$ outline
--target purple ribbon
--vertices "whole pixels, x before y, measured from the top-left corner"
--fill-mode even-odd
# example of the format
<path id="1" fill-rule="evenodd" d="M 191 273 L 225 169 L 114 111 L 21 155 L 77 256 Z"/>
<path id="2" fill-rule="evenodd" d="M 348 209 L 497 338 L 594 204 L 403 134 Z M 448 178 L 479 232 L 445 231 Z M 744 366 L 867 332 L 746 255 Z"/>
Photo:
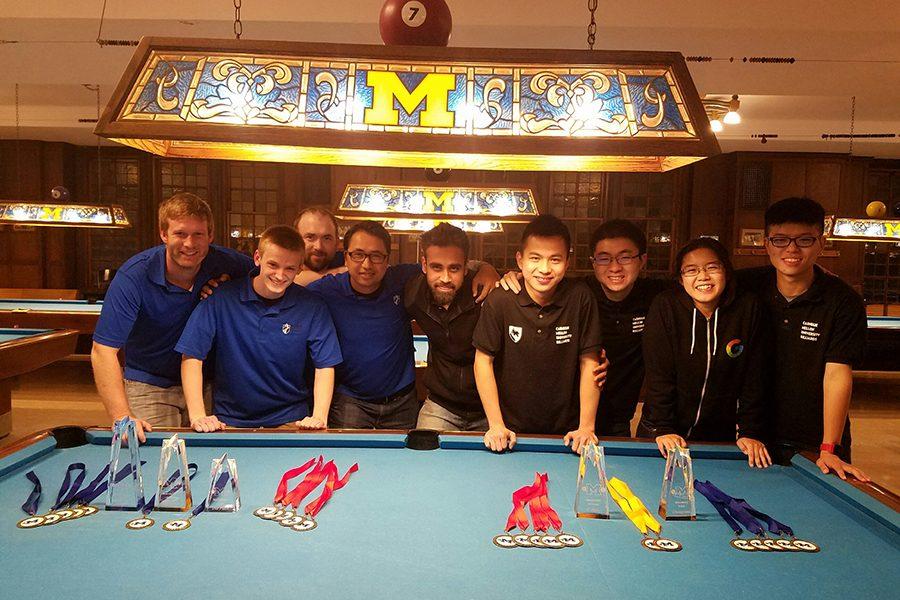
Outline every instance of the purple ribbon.
<path id="1" fill-rule="evenodd" d="M 32 516 L 36 514 L 42 493 L 42 487 L 39 479 L 33 470 L 27 473 L 26 476 L 33 484 L 33 488 L 31 492 L 22 507 L 23 511 Z"/>

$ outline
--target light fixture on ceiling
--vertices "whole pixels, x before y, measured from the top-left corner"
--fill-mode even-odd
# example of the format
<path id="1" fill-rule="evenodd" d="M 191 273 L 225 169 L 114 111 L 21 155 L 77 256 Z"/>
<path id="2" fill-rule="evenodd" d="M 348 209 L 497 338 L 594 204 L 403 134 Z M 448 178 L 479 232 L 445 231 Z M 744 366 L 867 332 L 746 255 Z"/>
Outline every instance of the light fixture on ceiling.
<path id="1" fill-rule="evenodd" d="M 706 98 L 702 100 L 703 105 L 710 121 L 711 130 L 715 133 L 721 133 L 724 129 L 724 125 L 735 125 L 741 123 L 741 117 L 739 113 L 740 105 L 740 101 L 738 95 L 734 94 L 729 101 L 719 98 Z"/>
<path id="2" fill-rule="evenodd" d="M 736 94 L 732 96 L 731 100 L 728 104 L 728 110 L 723 119 L 724 124 L 735 125 L 740 124 L 741 120 L 741 117 L 739 113 L 740 106 L 740 102 Z"/>
<path id="3" fill-rule="evenodd" d="M 124 209 L 120 205 L 99 203 L 90 205 L 72 204 L 68 189 L 62 186 L 57 186 L 52 189 L 50 194 L 52 202 L 22 200 L 21 188 L 18 190 L 17 199 L 0 200 L 0 225 L 31 226 L 82 227 L 103 228 L 126 228 L 131 226 Z M 15 83 L 16 143 L 16 180 L 20 188 L 22 179 L 19 173 L 19 165 L 21 154 L 19 146 L 20 132 L 19 105 L 19 84 Z M 97 92 L 97 115 L 99 119 L 99 85 L 95 88 L 86 85 L 87 88 Z"/>

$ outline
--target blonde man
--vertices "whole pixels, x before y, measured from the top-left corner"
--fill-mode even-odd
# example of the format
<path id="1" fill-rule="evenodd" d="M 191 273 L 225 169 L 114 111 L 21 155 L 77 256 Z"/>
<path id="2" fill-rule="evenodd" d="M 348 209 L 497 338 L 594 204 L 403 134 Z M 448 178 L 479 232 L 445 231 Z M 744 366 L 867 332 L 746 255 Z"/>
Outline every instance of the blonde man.
<path id="1" fill-rule="evenodd" d="M 128 415 L 136 421 L 139 441 L 145 441 L 144 431 L 157 427 L 180 427 L 188 424 L 186 408 L 180 382 L 181 357 L 174 348 L 191 313 L 200 301 L 201 283 L 226 275 L 232 278 L 244 277 L 253 266 L 251 259 L 232 250 L 213 245 L 213 216 L 208 204 L 196 195 L 181 192 L 162 202 L 159 207 L 159 233 L 162 244 L 138 253 L 121 266 L 109 288 L 93 338 L 91 359 L 96 385 L 111 422 Z M 116 354 L 123 348 L 125 352 L 124 375 Z"/>

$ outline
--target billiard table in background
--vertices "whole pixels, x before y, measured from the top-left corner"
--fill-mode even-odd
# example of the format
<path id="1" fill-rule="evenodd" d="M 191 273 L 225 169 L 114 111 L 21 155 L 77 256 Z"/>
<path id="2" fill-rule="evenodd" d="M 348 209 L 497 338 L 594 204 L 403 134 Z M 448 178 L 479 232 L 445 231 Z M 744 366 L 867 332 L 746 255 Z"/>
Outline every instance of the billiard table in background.
<path id="1" fill-rule="evenodd" d="M 755 471 L 734 446 L 692 445 L 694 473 L 793 527 L 798 536 L 821 545 L 820 553 L 744 553 L 731 548 L 732 532 L 702 495 L 696 495 L 697 521 L 663 522 L 663 535 L 681 542 L 685 548 L 677 553 L 651 552 L 641 546 L 639 533 L 613 504 L 610 520 L 576 519 L 573 508 L 578 458 L 557 439 L 521 437 L 515 450 L 499 455 L 485 449 L 480 435 L 443 434 L 440 450 L 418 451 L 404 448 L 404 434 L 385 432 L 256 432 L 232 430 L 214 434 L 183 432 L 189 459 L 200 466 L 192 488 L 197 503 L 208 490 L 211 460 L 225 453 L 237 460 L 243 508 L 237 513 L 203 513 L 183 532 L 165 532 L 160 525 L 179 513 L 152 513 L 156 526 L 134 532 L 123 527 L 136 513 L 100 510 L 97 515 L 28 530 L 16 528 L 31 486 L 24 474 L 33 469 L 45 487 L 38 513 L 48 511 L 69 463 L 84 462 L 89 482 L 109 460 L 110 430 L 92 429 L 59 437 L 86 443 L 61 449 L 52 433 L 40 433 L 0 453 L 0 588 L 19 598 L 96 598 L 111 595 L 124 598 L 272 598 L 277 597 L 394 599 L 529 598 L 720 598 L 774 597 L 797 598 L 891 598 L 900 587 L 900 517 L 896 498 L 871 486 L 856 487 L 821 472 L 806 458 L 796 455 L 789 465 Z M 300 533 L 253 516 L 254 509 L 269 504 L 283 472 L 321 454 L 336 463 L 341 473 L 356 462 L 360 469 L 320 512 L 316 530 Z M 491 540 L 504 529 L 514 490 L 532 483 L 535 472 L 548 472 L 550 500 L 562 519 L 564 531 L 583 537 L 584 546 L 564 549 L 498 548 Z M 654 514 L 658 505 L 664 462 L 653 443 L 611 440 L 604 441 L 608 475 L 624 479 Z M 154 493 L 161 441 L 171 432 L 153 432 L 141 450 L 147 498 Z"/>
<path id="2" fill-rule="evenodd" d="M 70 329 L 12 329 L 0 328 L 0 437 L 10 434 L 12 421 L 11 402 L 11 392 L 18 376 L 31 372 L 57 361 L 73 353 L 75 349 L 78 332 Z"/>

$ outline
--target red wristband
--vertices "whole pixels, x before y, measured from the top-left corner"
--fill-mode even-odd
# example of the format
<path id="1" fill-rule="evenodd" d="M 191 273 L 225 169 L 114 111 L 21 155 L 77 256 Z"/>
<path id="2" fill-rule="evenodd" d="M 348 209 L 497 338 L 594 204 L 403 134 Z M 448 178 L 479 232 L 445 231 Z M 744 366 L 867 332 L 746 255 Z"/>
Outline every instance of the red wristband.
<path id="1" fill-rule="evenodd" d="M 822 443 L 820 446 L 820 452 L 828 452 L 834 454 L 837 446 L 837 444 L 831 443 Z"/>

